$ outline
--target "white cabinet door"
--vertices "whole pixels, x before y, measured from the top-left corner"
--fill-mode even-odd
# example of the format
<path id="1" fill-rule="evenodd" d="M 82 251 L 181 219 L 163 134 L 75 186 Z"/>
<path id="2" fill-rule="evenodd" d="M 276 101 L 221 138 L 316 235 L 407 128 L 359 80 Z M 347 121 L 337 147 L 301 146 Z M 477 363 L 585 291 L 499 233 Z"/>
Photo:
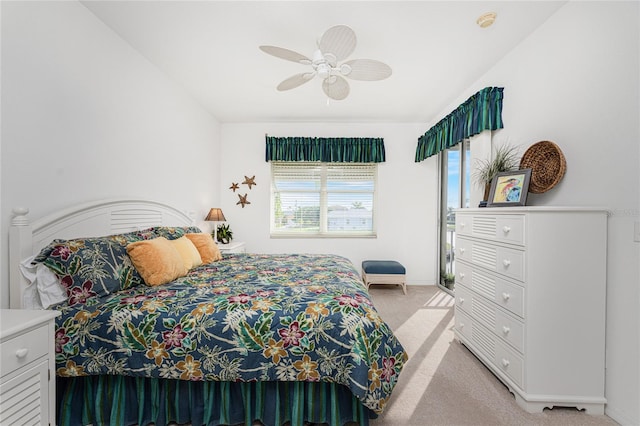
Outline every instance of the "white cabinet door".
<path id="1" fill-rule="evenodd" d="M 0 383 L 0 425 L 40 425 L 49 423 L 48 400 L 48 360 L 44 358 L 31 367 L 9 379 Z"/>

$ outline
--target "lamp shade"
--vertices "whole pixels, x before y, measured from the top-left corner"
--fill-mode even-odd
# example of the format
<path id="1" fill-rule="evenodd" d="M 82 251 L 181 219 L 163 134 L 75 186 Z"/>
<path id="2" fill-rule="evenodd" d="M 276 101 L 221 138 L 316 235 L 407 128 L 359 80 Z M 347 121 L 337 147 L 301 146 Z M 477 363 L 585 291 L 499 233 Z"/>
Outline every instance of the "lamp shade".
<path id="1" fill-rule="evenodd" d="M 221 209 L 219 208 L 211 208 L 206 218 L 204 219 L 207 221 L 226 221 L 225 217 Z"/>

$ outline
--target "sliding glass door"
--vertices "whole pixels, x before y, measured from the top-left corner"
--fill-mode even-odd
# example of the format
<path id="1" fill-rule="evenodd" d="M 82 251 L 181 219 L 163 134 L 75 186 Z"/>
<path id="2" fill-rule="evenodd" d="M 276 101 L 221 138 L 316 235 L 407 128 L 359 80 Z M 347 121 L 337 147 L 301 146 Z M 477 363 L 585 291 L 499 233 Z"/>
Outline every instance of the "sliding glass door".
<path id="1" fill-rule="evenodd" d="M 455 267 L 455 214 L 454 209 L 462 207 L 469 207 L 470 191 L 470 154 L 469 139 L 440 153 L 440 209 L 439 232 L 440 276 L 439 285 L 448 291 L 454 292 Z"/>

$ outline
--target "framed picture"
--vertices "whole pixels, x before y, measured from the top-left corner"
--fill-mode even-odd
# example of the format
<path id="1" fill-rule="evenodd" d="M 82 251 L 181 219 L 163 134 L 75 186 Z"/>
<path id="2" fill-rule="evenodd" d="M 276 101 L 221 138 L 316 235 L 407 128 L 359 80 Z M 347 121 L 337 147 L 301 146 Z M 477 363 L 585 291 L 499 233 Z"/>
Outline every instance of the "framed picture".
<path id="1" fill-rule="evenodd" d="M 492 181 L 487 204 L 488 207 L 517 206 L 525 206 L 530 181 L 531 169 L 523 169 L 518 170 L 498 173 Z"/>

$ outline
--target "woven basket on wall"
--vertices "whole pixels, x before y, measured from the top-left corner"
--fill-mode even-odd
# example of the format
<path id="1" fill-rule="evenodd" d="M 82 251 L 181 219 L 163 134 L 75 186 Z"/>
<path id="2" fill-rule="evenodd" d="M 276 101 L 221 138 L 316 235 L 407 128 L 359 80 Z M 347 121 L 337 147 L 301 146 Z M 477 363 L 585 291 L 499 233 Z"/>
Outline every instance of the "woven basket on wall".
<path id="1" fill-rule="evenodd" d="M 532 170 L 530 180 L 529 192 L 534 193 L 543 193 L 554 187 L 562 178 L 566 170 L 566 160 L 560 148 L 554 143 L 550 141 L 541 141 L 534 144 L 527 149 L 522 158 L 520 164 L 520 169 L 531 168 Z"/>

